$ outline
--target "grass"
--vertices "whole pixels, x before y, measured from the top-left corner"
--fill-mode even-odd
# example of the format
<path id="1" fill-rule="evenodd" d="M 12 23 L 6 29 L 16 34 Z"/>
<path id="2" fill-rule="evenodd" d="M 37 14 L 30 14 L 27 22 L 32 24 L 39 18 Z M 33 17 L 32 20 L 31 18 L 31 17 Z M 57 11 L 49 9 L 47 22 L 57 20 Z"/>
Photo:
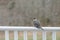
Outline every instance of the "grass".
<path id="1" fill-rule="evenodd" d="M 52 33 L 51 32 L 47 32 L 47 40 L 52 40 Z M 42 34 L 43 33 L 39 32 L 37 34 L 37 40 L 42 40 Z M 28 32 L 28 40 L 33 40 L 32 32 Z M 24 40 L 23 37 L 23 33 L 19 32 L 21 33 L 18 34 L 19 36 L 18 40 Z M 60 40 L 60 34 L 59 36 L 60 32 L 57 32 L 56 39 L 56 40 Z M 10 40 L 14 40 L 12 36 L 10 36 Z M 0 40 L 4 40 L 6 39 L 1 37 Z"/>

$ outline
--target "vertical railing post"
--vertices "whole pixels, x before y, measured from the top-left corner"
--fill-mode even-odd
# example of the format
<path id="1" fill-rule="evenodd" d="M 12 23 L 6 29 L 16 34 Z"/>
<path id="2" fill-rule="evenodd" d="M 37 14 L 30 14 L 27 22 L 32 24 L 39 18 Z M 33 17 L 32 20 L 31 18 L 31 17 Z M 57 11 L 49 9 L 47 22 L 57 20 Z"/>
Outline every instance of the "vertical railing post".
<path id="1" fill-rule="evenodd" d="M 15 30 L 14 33 L 14 40 L 18 40 L 18 31 Z"/>
<path id="2" fill-rule="evenodd" d="M 37 32 L 35 31 L 33 31 L 33 40 L 37 40 Z"/>
<path id="3" fill-rule="evenodd" d="M 24 31 L 24 40 L 27 40 L 27 31 Z"/>
<path id="4" fill-rule="evenodd" d="M 42 34 L 42 40 L 46 40 L 46 31 L 43 31 Z"/>
<path id="5" fill-rule="evenodd" d="M 7 30 L 5 30 L 5 40 L 9 40 L 9 31 Z"/>
<path id="6" fill-rule="evenodd" d="M 52 33 L 52 40 L 56 40 L 56 32 L 54 30 Z"/>

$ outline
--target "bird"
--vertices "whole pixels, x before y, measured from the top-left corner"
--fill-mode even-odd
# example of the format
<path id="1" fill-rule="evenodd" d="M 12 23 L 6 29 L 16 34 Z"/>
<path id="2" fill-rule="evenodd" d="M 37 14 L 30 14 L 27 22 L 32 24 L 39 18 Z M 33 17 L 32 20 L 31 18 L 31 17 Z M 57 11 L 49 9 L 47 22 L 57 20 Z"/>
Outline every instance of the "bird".
<path id="1" fill-rule="evenodd" d="M 33 18 L 33 24 L 36 28 L 44 30 L 41 26 L 39 20 L 38 20 L 35 18 Z"/>

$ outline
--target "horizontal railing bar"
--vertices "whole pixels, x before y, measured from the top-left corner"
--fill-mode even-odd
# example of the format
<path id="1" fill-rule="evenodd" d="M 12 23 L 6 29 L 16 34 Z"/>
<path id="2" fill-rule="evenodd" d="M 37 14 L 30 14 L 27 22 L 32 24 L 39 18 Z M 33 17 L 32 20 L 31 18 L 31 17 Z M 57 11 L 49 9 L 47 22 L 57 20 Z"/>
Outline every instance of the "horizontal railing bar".
<path id="1" fill-rule="evenodd" d="M 11 30 L 9 31 L 14 30 L 25 31 L 31 31 L 38 30 L 38 31 L 42 30 L 35 27 L 30 26 L 32 27 L 29 26 L 27 28 L 26 26 L 22 26 L 16 27 L 18 26 L 11 26 L 13 27 L 9 26 L 0 26 L 0 30 Z M 45 30 L 43 31 L 60 31 L 60 27 L 41 27 Z"/>

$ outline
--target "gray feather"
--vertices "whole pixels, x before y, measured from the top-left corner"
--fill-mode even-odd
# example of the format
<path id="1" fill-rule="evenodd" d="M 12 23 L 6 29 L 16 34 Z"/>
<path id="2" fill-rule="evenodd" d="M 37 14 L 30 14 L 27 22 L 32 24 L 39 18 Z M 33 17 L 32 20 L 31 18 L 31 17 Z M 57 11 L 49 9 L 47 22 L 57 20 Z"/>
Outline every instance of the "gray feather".
<path id="1" fill-rule="evenodd" d="M 35 27 L 39 28 L 40 27 L 40 23 L 37 21 L 35 21 L 33 22 Z"/>

